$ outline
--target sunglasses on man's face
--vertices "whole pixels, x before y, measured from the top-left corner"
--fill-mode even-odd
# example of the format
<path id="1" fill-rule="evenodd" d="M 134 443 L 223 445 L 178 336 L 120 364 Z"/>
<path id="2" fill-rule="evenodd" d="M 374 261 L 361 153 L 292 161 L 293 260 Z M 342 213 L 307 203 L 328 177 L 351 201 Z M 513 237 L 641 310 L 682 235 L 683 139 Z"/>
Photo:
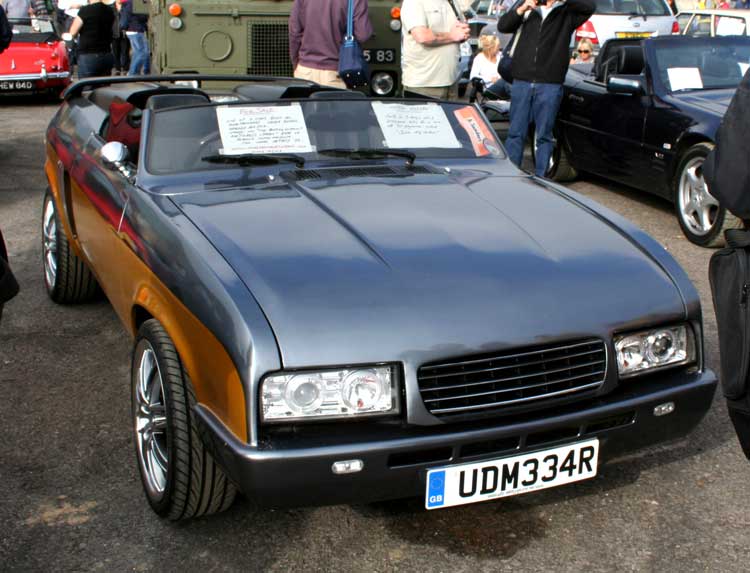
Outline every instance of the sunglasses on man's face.
<path id="1" fill-rule="evenodd" d="M 577 51 L 581 54 L 589 54 L 592 52 L 589 50 L 579 50 Z"/>

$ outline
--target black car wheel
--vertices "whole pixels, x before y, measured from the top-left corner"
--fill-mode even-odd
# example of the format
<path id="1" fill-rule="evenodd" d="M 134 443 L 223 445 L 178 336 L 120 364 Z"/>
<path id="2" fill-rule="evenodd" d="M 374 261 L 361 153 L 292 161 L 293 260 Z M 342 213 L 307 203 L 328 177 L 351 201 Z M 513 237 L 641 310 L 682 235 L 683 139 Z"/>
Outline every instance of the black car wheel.
<path id="1" fill-rule="evenodd" d="M 553 150 L 548 165 L 546 175 L 547 178 L 557 182 L 565 182 L 575 180 L 578 175 L 578 171 L 571 164 L 569 160 L 569 156 L 563 144 L 559 142 L 557 135 L 553 134 Z M 532 160 L 536 162 L 536 132 L 532 125 Z"/>
<path id="2" fill-rule="evenodd" d="M 158 321 L 151 319 L 142 324 L 135 340 L 131 366 L 132 404 L 137 459 L 143 486 L 149 503 L 156 513 L 171 520 L 182 520 L 223 511 L 231 505 L 236 495 L 236 489 L 207 451 L 199 436 L 193 409 L 196 401 L 193 388 L 170 337 Z"/>
<path id="3" fill-rule="evenodd" d="M 724 243 L 723 232 L 727 229 L 742 227 L 742 221 L 725 210 L 710 193 L 703 177 L 701 168 L 707 155 L 714 148 L 713 144 L 703 142 L 690 147 L 680 160 L 673 182 L 674 205 L 679 223 L 685 235 L 692 243 L 706 247 L 720 246 Z"/>
<path id="4" fill-rule="evenodd" d="M 42 229 L 43 251 L 43 263 L 45 283 L 48 295 L 53 301 L 63 304 L 79 303 L 94 299 L 98 292 L 98 285 L 93 275 L 87 266 L 72 250 L 61 224 L 54 199 L 48 189 L 44 196 Z"/>

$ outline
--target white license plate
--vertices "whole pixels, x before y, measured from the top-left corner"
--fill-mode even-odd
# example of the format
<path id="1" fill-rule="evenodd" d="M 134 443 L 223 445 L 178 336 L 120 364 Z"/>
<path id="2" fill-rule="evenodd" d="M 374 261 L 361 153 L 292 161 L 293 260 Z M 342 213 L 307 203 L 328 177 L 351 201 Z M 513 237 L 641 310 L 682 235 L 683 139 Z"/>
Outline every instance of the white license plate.
<path id="1" fill-rule="evenodd" d="M 594 477 L 597 471 L 599 439 L 585 441 L 535 452 L 500 459 L 433 469 L 428 471 L 425 502 L 427 510 L 473 503 L 553 487 Z"/>
<path id="2" fill-rule="evenodd" d="M 6 91 L 25 90 L 29 90 L 33 89 L 34 85 L 33 81 L 0 81 L 0 90 Z"/>

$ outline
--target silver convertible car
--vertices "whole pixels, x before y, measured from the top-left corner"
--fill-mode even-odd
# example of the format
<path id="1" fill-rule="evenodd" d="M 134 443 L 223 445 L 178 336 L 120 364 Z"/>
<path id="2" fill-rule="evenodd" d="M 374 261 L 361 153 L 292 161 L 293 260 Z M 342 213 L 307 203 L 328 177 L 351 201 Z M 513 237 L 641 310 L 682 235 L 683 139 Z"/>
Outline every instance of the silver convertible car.
<path id="1" fill-rule="evenodd" d="M 46 174 L 50 185 L 43 206 L 44 275 L 50 298 L 59 303 L 78 303 L 104 292 L 132 337 L 132 421 L 137 462 L 148 501 L 158 514 L 176 521 L 227 509 L 238 490 L 262 503 L 276 506 L 342 503 L 422 496 L 427 510 L 476 502 L 592 479 L 607 458 L 690 433 L 708 410 L 716 385 L 715 375 L 704 367 L 701 309 L 697 292 L 681 268 L 659 244 L 624 219 L 570 190 L 519 171 L 510 161 L 482 113 L 471 104 L 424 100 L 374 99 L 297 80 L 213 77 L 228 90 L 199 89 L 201 77 L 87 79 L 70 87 L 46 134 Z"/>

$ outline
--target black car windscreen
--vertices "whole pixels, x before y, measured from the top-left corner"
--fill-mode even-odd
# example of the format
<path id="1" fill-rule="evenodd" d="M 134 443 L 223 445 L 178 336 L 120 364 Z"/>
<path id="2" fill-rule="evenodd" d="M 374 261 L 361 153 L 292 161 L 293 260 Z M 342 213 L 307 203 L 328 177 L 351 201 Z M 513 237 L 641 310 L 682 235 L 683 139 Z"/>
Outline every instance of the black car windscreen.
<path id="1" fill-rule="evenodd" d="M 750 41 L 743 37 L 719 39 L 715 38 L 693 39 L 688 42 L 673 43 L 669 42 L 653 42 L 656 65 L 655 71 L 665 88 L 672 92 L 694 90 L 736 88 L 745 73 L 750 67 Z"/>

